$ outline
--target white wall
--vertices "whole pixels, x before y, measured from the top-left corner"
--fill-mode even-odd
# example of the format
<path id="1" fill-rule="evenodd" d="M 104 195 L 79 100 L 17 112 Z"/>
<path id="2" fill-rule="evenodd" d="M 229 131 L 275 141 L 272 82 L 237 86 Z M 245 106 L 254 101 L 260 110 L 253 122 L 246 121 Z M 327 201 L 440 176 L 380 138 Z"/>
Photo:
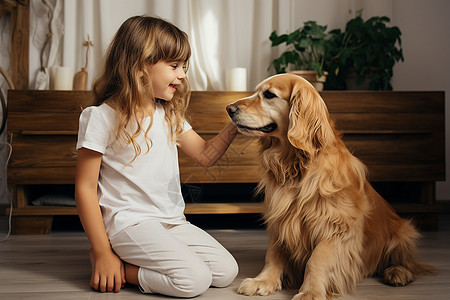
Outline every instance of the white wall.
<path id="1" fill-rule="evenodd" d="M 450 200 L 450 36 L 449 32 L 450 28 L 450 0 L 394 0 L 392 23 L 399 27 L 402 32 L 402 44 L 405 61 L 396 65 L 394 69 L 393 86 L 395 90 L 405 90 L 428 91 L 432 90 L 445 91 L 446 121 L 446 173 L 447 181 L 436 183 L 436 194 L 437 200 Z"/>

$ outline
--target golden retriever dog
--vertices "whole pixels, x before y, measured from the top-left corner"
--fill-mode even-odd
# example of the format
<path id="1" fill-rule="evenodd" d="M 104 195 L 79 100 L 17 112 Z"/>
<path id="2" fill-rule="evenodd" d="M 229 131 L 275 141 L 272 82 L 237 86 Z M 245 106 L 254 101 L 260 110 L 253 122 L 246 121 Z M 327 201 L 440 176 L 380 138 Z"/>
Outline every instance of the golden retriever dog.
<path id="1" fill-rule="evenodd" d="M 261 82 L 252 96 L 241 99 L 227 106 L 228 114 L 243 134 L 260 137 L 260 161 L 262 176 L 258 189 L 265 194 L 264 204 L 265 208 L 264 216 L 270 241 L 263 270 L 254 278 L 244 279 L 237 292 L 246 295 L 268 295 L 276 292 L 284 286 L 291 287 L 301 287 L 293 299 L 327 299 L 354 291 L 356 284 L 365 276 L 380 275 L 385 283 L 392 286 L 404 286 L 415 280 L 418 275 L 432 273 L 434 268 L 417 263 L 416 246 L 419 234 L 409 220 L 400 218 L 391 207 L 372 187 L 366 178 L 366 166 L 348 151 L 334 126 L 324 102 L 313 86 L 301 77 L 289 73 L 271 77 Z"/>

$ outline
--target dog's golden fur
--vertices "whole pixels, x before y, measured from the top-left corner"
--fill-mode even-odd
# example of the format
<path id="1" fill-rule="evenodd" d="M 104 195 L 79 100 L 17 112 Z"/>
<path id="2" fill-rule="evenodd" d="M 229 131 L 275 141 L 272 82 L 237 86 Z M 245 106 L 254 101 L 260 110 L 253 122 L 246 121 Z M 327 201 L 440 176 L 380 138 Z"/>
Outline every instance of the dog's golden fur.
<path id="1" fill-rule="evenodd" d="M 244 134 L 260 136 L 261 149 L 260 154 L 262 177 L 258 188 L 265 193 L 265 219 L 270 239 L 264 268 L 257 277 L 244 279 L 237 292 L 247 295 L 268 295 L 280 290 L 283 284 L 300 287 L 299 292 L 293 299 L 325 299 L 351 292 L 363 277 L 371 275 L 380 275 L 385 283 L 394 286 L 404 286 L 416 279 L 419 274 L 431 273 L 433 268 L 418 263 L 416 257 L 416 244 L 419 234 L 409 220 L 400 218 L 391 207 L 372 187 L 366 179 L 366 166 L 349 152 L 335 129 L 325 104 L 316 90 L 306 81 L 299 76 L 284 74 L 270 77 L 259 84 L 255 94 L 229 105 L 227 109 L 232 119 Z"/>

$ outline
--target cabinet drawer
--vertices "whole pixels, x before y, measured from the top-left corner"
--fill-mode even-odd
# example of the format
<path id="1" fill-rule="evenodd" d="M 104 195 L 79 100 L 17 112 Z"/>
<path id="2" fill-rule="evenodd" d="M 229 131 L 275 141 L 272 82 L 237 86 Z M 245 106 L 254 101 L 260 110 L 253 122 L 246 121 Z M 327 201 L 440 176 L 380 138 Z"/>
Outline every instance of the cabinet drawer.
<path id="1" fill-rule="evenodd" d="M 78 125 L 80 113 L 55 113 L 37 112 L 32 114 L 26 113 L 10 112 L 8 116 L 8 130 L 14 134 L 45 134 L 49 132 L 53 134 L 58 134 L 58 132 L 65 134 L 69 133 L 76 134 L 78 130 Z"/>
<path id="2" fill-rule="evenodd" d="M 37 167 L 28 167 L 26 168 L 12 168 L 8 169 L 8 183 L 15 185 L 31 185 L 54 184 L 75 184 L 75 179 L 76 167 L 45 167 L 41 168 Z"/>
<path id="3" fill-rule="evenodd" d="M 82 110 L 83 103 L 87 102 L 91 95 L 91 92 L 67 91 L 45 91 L 23 90 L 8 90 L 8 130 L 14 134 L 18 134 L 24 132 L 44 132 L 48 131 L 77 132 L 79 116 Z"/>
<path id="4" fill-rule="evenodd" d="M 390 134 L 368 135 L 348 135 L 344 133 L 343 140 L 351 152 L 366 164 L 402 164 L 406 165 L 423 164 L 440 164 L 445 165 L 443 148 L 438 146 L 441 144 L 439 137 L 429 134 L 418 134 L 404 135 Z"/>
<path id="5" fill-rule="evenodd" d="M 73 135 L 62 135 L 58 136 L 44 135 L 17 135 L 13 137 L 13 149 L 9 166 L 11 168 L 22 168 L 33 167 L 37 168 L 48 167 L 75 167 L 76 163 L 76 153 L 75 149 L 76 145 L 77 137 Z"/>
<path id="6" fill-rule="evenodd" d="M 357 131 L 370 133 L 371 132 L 412 133 L 423 133 L 443 132 L 444 117 L 442 113 L 417 113 L 403 114 L 399 113 L 395 114 L 383 113 L 385 114 L 368 112 L 364 114 L 344 113 L 331 113 L 331 118 L 335 121 L 337 130 L 348 131 L 357 132 Z"/>

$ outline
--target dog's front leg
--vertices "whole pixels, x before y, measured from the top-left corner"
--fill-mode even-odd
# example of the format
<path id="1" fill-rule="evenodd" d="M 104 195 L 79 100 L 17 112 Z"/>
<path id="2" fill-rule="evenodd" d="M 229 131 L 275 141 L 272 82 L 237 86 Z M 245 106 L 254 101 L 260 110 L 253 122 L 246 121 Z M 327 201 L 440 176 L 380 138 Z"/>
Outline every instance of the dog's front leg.
<path id="1" fill-rule="evenodd" d="M 281 280 L 283 273 L 283 259 L 280 250 L 276 245 L 272 238 L 271 239 L 267 253 L 266 251 L 265 265 L 263 269 L 257 277 L 253 278 L 246 278 L 241 284 L 238 289 L 238 293 L 250 296 L 257 295 L 269 295 L 281 290 L 282 286 Z"/>
<path id="2" fill-rule="evenodd" d="M 358 276 L 360 263 L 359 254 L 347 247 L 337 236 L 320 242 L 313 251 L 306 265 L 304 280 L 298 294 L 294 296 L 292 300 L 323 300 L 328 299 L 332 296 L 337 296 L 351 289 L 355 286 Z"/>

